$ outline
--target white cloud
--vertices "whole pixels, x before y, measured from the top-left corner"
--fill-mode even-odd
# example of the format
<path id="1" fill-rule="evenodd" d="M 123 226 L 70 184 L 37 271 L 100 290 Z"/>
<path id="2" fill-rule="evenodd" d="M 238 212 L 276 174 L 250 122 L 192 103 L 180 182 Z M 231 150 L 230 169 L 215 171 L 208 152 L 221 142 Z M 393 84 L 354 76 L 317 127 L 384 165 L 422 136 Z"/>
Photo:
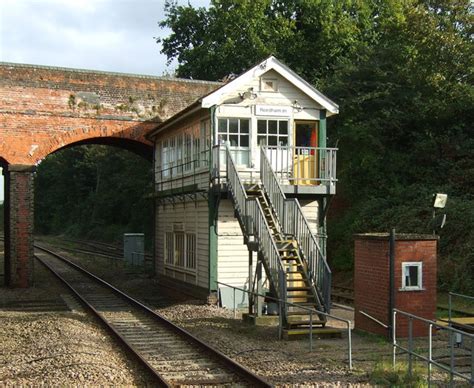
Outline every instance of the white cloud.
<path id="1" fill-rule="evenodd" d="M 0 0 L 0 60 L 14 62 L 125 72 L 161 75 L 166 69 L 166 58 L 159 52 L 160 48 L 153 38 L 157 36 L 163 36 L 170 32 L 161 30 L 158 26 L 158 21 L 164 18 L 164 0 Z M 195 6 L 207 6 L 210 0 L 195 0 L 190 3 Z M 187 0 L 181 0 L 180 3 L 187 4 Z"/>

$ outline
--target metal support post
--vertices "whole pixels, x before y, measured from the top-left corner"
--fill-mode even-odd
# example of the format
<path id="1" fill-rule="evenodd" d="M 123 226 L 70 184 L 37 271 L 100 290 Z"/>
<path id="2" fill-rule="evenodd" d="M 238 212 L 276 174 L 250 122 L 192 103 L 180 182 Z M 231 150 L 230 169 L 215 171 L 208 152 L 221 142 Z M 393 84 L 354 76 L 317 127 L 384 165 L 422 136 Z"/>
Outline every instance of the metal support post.
<path id="1" fill-rule="evenodd" d="M 474 386 L 474 338 L 471 338 L 471 381 L 470 381 L 472 386 Z"/>
<path id="2" fill-rule="evenodd" d="M 453 386 L 453 382 L 454 376 L 453 372 L 454 370 L 454 348 L 455 336 L 453 332 L 453 331 L 450 330 L 450 381 L 449 385 L 450 387 Z"/>
<path id="3" fill-rule="evenodd" d="M 393 345 L 392 354 L 392 365 L 395 370 L 396 360 L 396 345 L 397 347 L 396 338 L 396 314 L 397 314 L 395 310 L 393 310 L 392 329 L 392 347 Z"/>
<path id="4" fill-rule="evenodd" d="M 352 342 L 351 325 L 351 321 L 349 321 L 347 322 L 348 328 L 348 343 L 349 361 L 349 367 L 351 371 L 353 366 L 352 363 Z"/>
<path id="5" fill-rule="evenodd" d="M 409 340 L 408 347 L 408 373 L 411 378 L 412 376 L 412 365 L 413 359 L 412 361 L 413 355 L 413 318 L 409 316 L 409 328 L 408 326 L 409 332 L 409 337 L 408 342 Z"/>
<path id="6" fill-rule="evenodd" d="M 449 324 L 451 324 L 452 316 L 452 297 L 451 292 L 449 292 L 448 297 L 448 318 Z"/>
<path id="7" fill-rule="evenodd" d="M 236 318 L 236 290 L 237 289 L 233 288 L 233 316 L 235 320 Z"/>
<path id="8" fill-rule="evenodd" d="M 309 335 L 310 343 L 310 352 L 312 352 L 313 348 L 313 313 L 314 312 L 310 311 L 310 331 Z"/>
<path id="9" fill-rule="evenodd" d="M 433 326 L 431 323 L 429 326 L 429 350 L 428 369 L 428 387 L 430 388 L 431 386 L 431 382 L 432 362 L 432 332 Z"/>
<path id="10" fill-rule="evenodd" d="M 249 261 L 248 265 L 249 265 L 248 271 L 249 281 L 249 290 L 250 292 L 248 297 L 249 301 L 249 308 L 248 312 L 250 316 L 253 312 L 254 296 L 252 292 L 253 290 L 253 253 L 250 249 L 249 252 Z"/>
<path id="11" fill-rule="evenodd" d="M 258 260 L 257 265 L 257 293 L 258 295 L 262 295 L 262 264 L 261 260 Z M 255 315 L 259 317 L 262 316 L 262 297 L 257 295 L 256 300 L 256 305 L 257 311 Z"/>

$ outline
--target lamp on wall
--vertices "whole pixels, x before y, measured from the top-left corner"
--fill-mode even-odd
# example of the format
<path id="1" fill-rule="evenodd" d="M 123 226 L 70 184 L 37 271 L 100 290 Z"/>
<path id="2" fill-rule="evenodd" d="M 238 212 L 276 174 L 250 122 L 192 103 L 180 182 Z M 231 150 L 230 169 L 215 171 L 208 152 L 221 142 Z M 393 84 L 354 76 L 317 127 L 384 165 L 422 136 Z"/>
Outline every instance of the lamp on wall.
<path id="1" fill-rule="evenodd" d="M 446 222 L 446 213 L 439 214 L 437 217 L 436 213 L 436 209 L 441 209 L 445 208 L 447 202 L 448 196 L 447 194 L 438 193 L 433 195 L 433 205 L 432 203 L 433 210 L 433 214 L 431 222 L 433 231 L 433 234 L 436 234 L 436 231 L 442 229 Z"/>
<path id="2" fill-rule="evenodd" d="M 298 112 L 300 112 L 304 109 L 302 105 L 297 101 L 299 100 L 294 100 L 292 106 L 292 108 Z"/>
<path id="3" fill-rule="evenodd" d="M 257 93 L 254 92 L 254 88 L 252 87 L 251 87 L 247 89 L 248 90 L 242 93 L 239 93 L 239 95 L 242 100 L 247 99 L 253 100 L 257 98 Z"/>

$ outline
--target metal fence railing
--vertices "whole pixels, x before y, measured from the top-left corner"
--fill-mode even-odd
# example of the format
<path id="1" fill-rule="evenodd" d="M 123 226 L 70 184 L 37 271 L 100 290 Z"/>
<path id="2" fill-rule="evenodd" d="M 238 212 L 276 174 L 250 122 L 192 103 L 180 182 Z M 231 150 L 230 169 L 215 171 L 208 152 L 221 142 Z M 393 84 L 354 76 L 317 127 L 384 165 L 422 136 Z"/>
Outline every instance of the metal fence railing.
<path id="1" fill-rule="evenodd" d="M 283 327 L 283 310 L 289 307 L 297 308 L 309 313 L 309 330 L 308 334 L 310 350 L 311 352 L 313 349 L 313 316 L 323 315 L 329 318 L 345 323 L 347 332 L 347 342 L 348 364 L 351 371 L 353 367 L 352 356 L 352 321 L 344 319 L 328 313 L 292 303 L 279 298 L 275 298 L 270 296 L 261 294 L 221 282 L 217 282 L 218 285 L 231 288 L 233 289 L 233 315 L 235 320 L 237 317 L 236 310 L 236 290 L 246 293 L 253 298 L 260 297 L 270 300 L 277 303 L 279 307 L 279 338 L 282 339 Z"/>
<path id="2" fill-rule="evenodd" d="M 448 318 L 450 323 L 452 320 L 452 314 L 453 310 L 452 305 L 453 307 L 453 300 L 452 302 L 453 297 L 474 301 L 474 297 L 468 295 L 451 292 L 449 292 L 448 297 Z"/>
<path id="3" fill-rule="evenodd" d="M 337 181 L 336 172 L 336 162 L 337 148 L 306 147 L 284 146 L 261 146 L 267 156 L 271 165 L 277 176 L 280 180 L 289 184 L 302 184 L 306 185 L 329 184 L 333 184 Z"/>
<path id="4" fill-rule="evenodd" d="M 432 367 L 436 367 L 440 371 L 449 374 L 449 386 L 454 386 L 456 378 L 474 384 L 474 335 L 450 326 L 445 326 L 441 324 L 397 309 L 393 309 L 392 344 L 392 361 L 395 368 L 398 349 L 408 357 L 408 374 L 412 376 L 415 361 L 420 361 L 427 364 L 428 378 L 429 387 L 433 381 Z M 397 337 L 398 326 L 404 326 L 408 331 L 408 338 Z M 424 338 L 415 340 L 414 329 L 418 336 L 426 334 Z M 429 342 L 426 344 L 426 337 Z"/>

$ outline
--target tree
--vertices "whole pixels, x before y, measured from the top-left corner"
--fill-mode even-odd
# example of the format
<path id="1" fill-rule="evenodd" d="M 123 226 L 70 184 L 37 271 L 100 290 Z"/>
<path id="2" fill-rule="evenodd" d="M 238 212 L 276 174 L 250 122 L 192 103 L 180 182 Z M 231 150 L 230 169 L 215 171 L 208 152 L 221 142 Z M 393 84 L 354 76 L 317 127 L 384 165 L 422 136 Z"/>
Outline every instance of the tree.
<path id="1" fill-rule="evenodd" d="M 128 151 L 106 146 L 80 146 L 66 149 L 50 155 L 39 165 L 35 181 L 35 229 L 37 233 L 50 234 L 64 233 L 74 236 L 94 239 L 115 240 L 120 239 L 123 232 L 144 232 L 151 238 L 152 222 L 152 201 L 148 198 L 152 191 L 152 177 L 150 163 Z"/>
<path id="2" fill-rule="evenodd" d="M 451 196 L 448 205 L 449 219 L 441 240 L 441 281 L 459 289 L 472 291 L 474 274 L 464 270 L 474 259 L 473 240 L 474 220 L 464 218 L 474 206 L 472 187 L 474 180 L 474 108 L 473 67 L 474 59 L 472 3 L 468 0 L 259 0 L 212 0 L 209 9 L 177 6 L 175 2 L 166 4 L 166 17 L 159 26 L 171 28 L 171 35 L 161 40 L 163 53 L 171 60 L 178 59 L 177 76 L 217 80 L 230 73 L 239 73 L 272 53 L 338 103 L 341 114 L 329 122 L 330 143 L 339 145 L 338 164 L 338 193 L 349 206 L 343 216 L 330 221 L 330 254 L 346 268 L 351 259 L 352 232 L 383 231 L 396 226 L 400 231 L 427 232 L 430 215 L 430 197 L 433 192 L 445 191 Z"/>
<path id="3" fill-rule="evenodd" d="M 210 80 L 220 79 L 229 74 L 239 74 L 253 65 L 271 54 L 275 54 L 303 76 L 312 81 L 332 70 L 336 63 L 357 53 L 359 44 L 365 44 L 365 39 L 370 40 L 371 18 L 374 8 L 372 2 L 355 2 L 351 0 L 291 0 L 287 1 L 265 0 L 212 0 L 209 9 L 180 6 L 175 2 L 167 2 L 165 8 L 166 18 L 159 23 L 160 27 L 172 29 L 170 36 L 156 41 L 162 44 L 162 53 L 166 54 L 169 60 L 178 59 L 177 76 Z"/>

